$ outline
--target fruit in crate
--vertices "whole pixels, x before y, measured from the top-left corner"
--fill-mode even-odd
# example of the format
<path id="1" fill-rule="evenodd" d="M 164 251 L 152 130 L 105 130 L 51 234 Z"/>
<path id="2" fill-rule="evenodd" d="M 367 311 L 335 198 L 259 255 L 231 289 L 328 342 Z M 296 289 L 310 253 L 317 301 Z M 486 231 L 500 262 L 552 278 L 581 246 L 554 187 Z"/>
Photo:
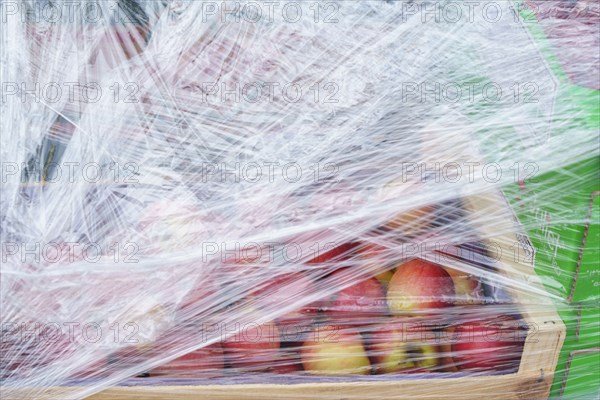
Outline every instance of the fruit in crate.
<path id="1" fill-rule="evenodd" d="M 330 281 L 342 285 L 358 280 L 359 281 L 347 287 L 336 293 L 331 297 L 330 301 L 325 303 L 324 310 L 329 318 L 338 321 L 352 321 L 359 324 L 368 324 L 372 319 L 387 314 L 386 298 L 384 289 L 377 279 L 373 278 L 362 279 L 358 279 L 356 275 L 352 274 L 353 268 L 346 268 L 337 271 L 327 278 Z"/>
<path id="2" fill-rule="evenodd" d="M 392 314 L 401 315 L 417 314 L 423 312 L 425 313 L 452 305 L 455 294 L 454 282 L 446 270 L 440 265 L 419 259 L 414 259 L 398 266 L 389 284 L 387 292 L 387 303 Z"/>
<path id="3" fill-rule="evenodd" d="M 225 352 L 227 362 L 231 367 L 250 370 L 264 370 L 268 368 L 273 360 L 278 358 L 280 346 L 280 335 L 279 330 L 276 324 L 270 322 L 262 324 L 251 323 L 242 326 L 238 333 L 230 337 L 223 342 L 223 348 Z"/>
<path id="4" fill-rule="evenodd" d="M 481 303 L 483 299 L 483 287 L 480 281 L 468 273 L 455 269 L 445 267 L 446 272 L 451 276 L 454 283 L 455 291 L 455 300 L 457 304 L 474 304 Z"/>
<path id="5" fill-rule="evenodd" d="M 439 341 L 434 331 L 420 320 L 413 318 L 390 318 L 372 328 L 368 335 L 368 346 L 370 358 L 377 373 L 420 372 L 429 372 L 437 369 L 441 363 Z"/>
<path id="6" fill-rule="evenodd" d="M 173 360 L 150 371 L 150 376 L 186 377 L 213 377 L 220 376 L 225 365 L 224 358 L 224 354 L 221 345 L 217 343 L 198 349 Z"/>
<path id="7" fill-rule="evenodd" d="M 508 316 L 502 316 L 495 318 L 488 318 L 484 320 L 474 320 L 463 323 L 454 328 L 449 336 L 453 339 L 452 353 L 455 366 L 460 370 L 472 370 L 476 371 L 489 370 L 503 371 L 514 370 L 518 367 L 522 352 L 526 330 L 519 326 L 518 320 Z"/>
<path id="8" fill-rule="evenodd" d="M 304 370 L 311 374 L 320 375 L 368 375 L 371 371 L 370 362 L 360 334 L 350 329 L 344 329 L 334 325 L 327 325 L 325 326 L 317 326 L 308 336 L 301 349 L 301 357 Z"/>
<path id="9" fill-rule="evenodd" d="M 380 283 L 386 287 L 393 276 L 394 272 L 394 270 L 388 270 L 376 275 L 375 277 Z"/>

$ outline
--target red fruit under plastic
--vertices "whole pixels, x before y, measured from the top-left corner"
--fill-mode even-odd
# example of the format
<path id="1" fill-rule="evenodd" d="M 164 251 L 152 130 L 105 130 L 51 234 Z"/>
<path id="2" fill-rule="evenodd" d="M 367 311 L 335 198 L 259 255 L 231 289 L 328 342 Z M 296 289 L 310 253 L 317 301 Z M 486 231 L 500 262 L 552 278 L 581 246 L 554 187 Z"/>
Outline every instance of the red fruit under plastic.
<path id="1" fill-rule="evenodd" d="M 236 368 L 260 370 L 268 368 L 274 359 L 278 358 L 280 345 L 280 336 L 279 331 L 276 325 L 272 323 L 266 323 L 261 325 L 253 324 L 249 324 L 241 328 L 240 332 L 224 341 L 222 345 L 226 355 L 227 361 L 231 367 Z"/>
<path id="2" fill-rule="evenodd" d="M 350 319 L 359 323 L 363 323 L 367 324 L 372 322 L 373 318 L 381 317 L 387 313 L 386 298 L 384 289 L 376 278 L 369 278 L 358 282 L 342 290 L 333 296 L 330 304 L 324 308 L 329 317 L 338 321 Z M 328 278 L 334 283 L 339 276 L 342 279 L 351 279 L 352 277 L 348 275 L 348 269 L 335 272 Z"/>
<path id="3" fill-rule="evenodd" d="M 454 337 L 456 341 L 452 346 L 453 358 L 457 368 L 461 370 L 490 370 L 503 371 L 517 368 L 522 354 L 524 337 L 523 333 L 517 325 L 517 321 L 510 318 L 501 318 L 496 320 L 476 321 L 468 322 L 457 327 L 454 332 Z"/>
<path id="4" fill-rule="evenodd" d="M 337 261 L 341 261 L 349 259 L 352 255 L 354 250 L 358 245 L 358 243 L 352 242 L 346 242 L 341 245 L 334 248 L 330 250 L 323 251 L 323 249 L 319 249 L 320 251 L 318 255 L 307 263 L 311 264 L 332 263 Z"/>

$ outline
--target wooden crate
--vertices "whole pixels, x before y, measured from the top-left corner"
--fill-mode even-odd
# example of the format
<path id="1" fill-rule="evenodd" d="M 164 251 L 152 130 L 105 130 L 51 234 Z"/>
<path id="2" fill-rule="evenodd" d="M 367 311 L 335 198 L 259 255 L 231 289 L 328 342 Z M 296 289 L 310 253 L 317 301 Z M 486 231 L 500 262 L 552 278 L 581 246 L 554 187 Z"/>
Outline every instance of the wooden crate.
<path id="1" fill-rule="evenodd" d="M 503 375 L 469 376 L 453 373 L 433 374 L 431 378 L 421 379 L 404 379 L 384 381 L 352 382 L 352 378 L 348 378 L 348 382 L 274 384 L 205 385 L 193 386 L 115 386 L 90 396 L 90 400 L 145 399 L 210 400 L 233 399 L 275 399 L 279 398 L 315 400 L 320 399 L 413 399 L 481 400 L 485 398 L 504 399 L 543 399 L 548 398 L 560 350 L 564 341 L 565 327 L 534 271 L 532 262 L 520 260 L 515 257 L 515 244 L 523 242 L 523 238 L 514 233 L 515 229 L 512 212 L 500 193 L 471 197 L 464 200 L 465 207 L 469 212 L 477 215 L 477 229 L 484 238 L 493 238 L 495 246 L 502 248 L 502 256 L 498 261 L 498 270 L 514 284 L 505 288 L 517 304 L 524 322 L 535 329 L 529 331 L 525 344 L 518 372 Z M 67 398 L 70 388 L 56 388 L 46 394 Z M 485 215 L 493 216 L 493 223 L 487 224 Z"/>

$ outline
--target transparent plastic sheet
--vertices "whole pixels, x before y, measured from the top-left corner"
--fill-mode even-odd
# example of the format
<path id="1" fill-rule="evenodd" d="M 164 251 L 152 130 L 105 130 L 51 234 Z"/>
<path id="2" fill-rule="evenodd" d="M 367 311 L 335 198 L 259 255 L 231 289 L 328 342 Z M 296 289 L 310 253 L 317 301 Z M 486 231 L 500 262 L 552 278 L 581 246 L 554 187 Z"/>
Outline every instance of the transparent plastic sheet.
<path id="1" fill-rule="evenodd" d="M 569 261 L 557 252 L 554 264 L 541 264 L 526 234 L 540 225 L 536 218 L 515 218 L 549 206 L 555 211 L 546 226 L 599 224 L 587 207 L 561 196 L 582 182 L 598 181 L 598 104 L 584 106 L 548 60 L 548 52 L 561 53 L 561 44 L 579 57 L 566 68 L 569 79 L 593 79 L 596 8 L 585 1 L 592 13 L 572 17 L 567 30 L 562 12 L 538 12 L 541 27 L 553 26 L 546 46 L 536 39 L 521 14 L 528 4 L 486 1 L 470 8 L 456 2 L 149 2 L 2 2 L 2 264 L 0 285 L 2 305 L 1 398 L 82 398 L 107 389 L 111 398 L 476 398 L 547 397 L 567 326 L 577 325 L 578 340 L 592 343 L 564 365 L 581 378 L 566 393 L 599 378 L 596 371 L 579 365 L 580 356 L 594 359 L 598 345 L 598 286 L 575 303 L 568 293 L 576 272 L 546 273 Z M 522 191 L 550 172 L 569 176 L 528 196 Z M 570 173 L 571 165 L 589 165 L 583 174 Z M 598 260 L 587 260 L 591 282 Z M 586 244 L 598 249 L 598 236 L 590 235 Z M 545 10 L 563 10 L 566 2 L 557 2 Z"/>

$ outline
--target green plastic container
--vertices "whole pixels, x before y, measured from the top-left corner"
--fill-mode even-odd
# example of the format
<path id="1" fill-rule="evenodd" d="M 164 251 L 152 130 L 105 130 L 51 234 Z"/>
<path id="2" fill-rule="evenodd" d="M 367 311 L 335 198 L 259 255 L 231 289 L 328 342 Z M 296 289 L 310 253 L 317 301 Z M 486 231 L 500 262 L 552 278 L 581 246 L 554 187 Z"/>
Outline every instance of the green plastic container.
<path id="1" fill-rule="evenodd" d="M 567 335 L 559 360 L 550 398 L 581 399 L 600 398 L 600 162 L 600 158 L 592 157 L 555 172 L 548 173 L 506 188 L 505 194 L 526 230 L 535 249 L 535 269 L 550 292 L 559 296 L 564 300 L 555 304 L 567 328 Z M 571 128 L 593 130 L 597 133 L 600 128 L 600 92 L 574 84 L 569 79 L 556 54 L 560 49 L 553 48 L 535 14 L 529 9 L 520 5 L 521 14 L 533 38 L 538 44 L 559 84 L 556 102 L 556 115 L 578 115 Z"/>

